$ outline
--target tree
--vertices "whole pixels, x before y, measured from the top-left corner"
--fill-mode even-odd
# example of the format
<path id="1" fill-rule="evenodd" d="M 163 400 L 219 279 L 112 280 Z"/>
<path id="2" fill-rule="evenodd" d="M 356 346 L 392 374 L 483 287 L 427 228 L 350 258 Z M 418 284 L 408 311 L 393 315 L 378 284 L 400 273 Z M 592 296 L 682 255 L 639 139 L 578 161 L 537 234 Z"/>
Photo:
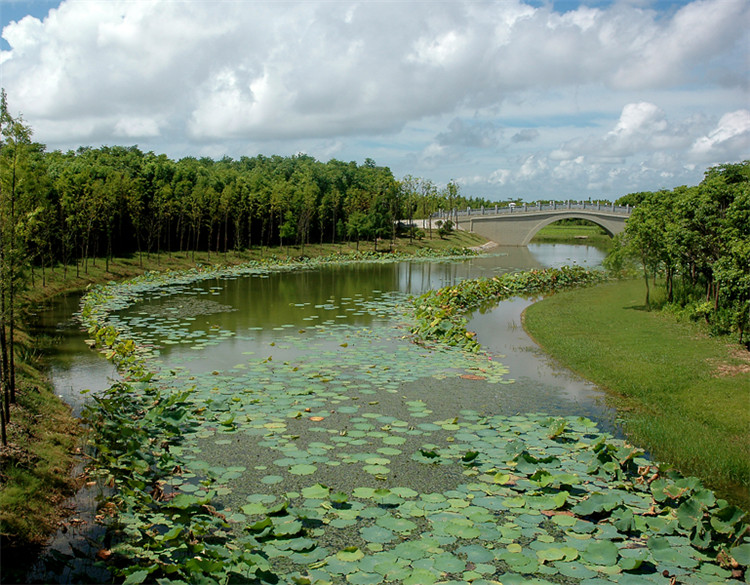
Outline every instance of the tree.
<path id="1" fill-rule="evenodd" d="M 646 290 L 646 305 L 650 306 L 650 278 L 663 273 L 667 291 L 667 302 L 680 306 L 693 318 L 703 318 L 714 333 L 721 334 L 736 331 L 741 342 L 745 341 L 750 322 L 750 175 L 750 161 L 710 167 L 699 185 L 678 187 L 671 191 L 632 194 L 631 200 L 638 202 L 627 223 L 625 231 L 606 261 L 609 266 L 619 265 L 626 255 L 637 258 L 642 265 Z M 681 284 L 675 286 L 676 278 Z"/>
<path id="2" fill-rule="evenodd" d="M 2 399 L 0 424 L 2 428 L 0 433 L 3 444 L 7 444 L 6 426 L 10 419 L 10 404 L 16 402 L 15 353 L 15 335 L 17 306 L 23 283 L 25 248 L 22 236 L 28 218 L 23 212 L 23 195 L 29 196 L 33 185 L 28 169 L 30 157 L 35 148 L 31 141 L 32 129 L 23 123 L 22 117 L 14 118 L 8 110 L 6 94 L 4 88 L 0 93 L 0 355 L 0 395 Z"/>
<path id="3" fill-rule="evenodd" d="M 642 268 L 644 281 L 646 289 L 645 306 L 650 310 L 650 297 L 649 274 L 655 275 L 663 253 L 662 235 L 665 221 L 664 215 L 660 213 L 656 200 L 659 194 L 650 194 L 652 195 L 633 211 L 627 222 L 625 231 L 626 235 L 625 242 L 630 253 L 640 261 Z"/>
<path id="4" fill-rule="evenodd" d="M 369 233 L 370 225 L 368 222 L 368 218 L 366 214 L 360 211 L 356 211 L 351 213 L 346 223 L 346 233 L 349 238 L 353 238 L 356 242 L 356 249 L 359 250 L 359 242 L 362 237 L 366 237 Z"/>
<path id="5" fill-rule="evenodd" d="M 414 233 L 413 225 L 414 213 L 417 207 L 417 202 L 419 195 L 417 190 L 418 180 L 410 175 L 407 175 L 400 183 L 401 197 L 406 217 L 408 224 L 407 229 L 409 237 L 409 241 L 411 244 Z"/>

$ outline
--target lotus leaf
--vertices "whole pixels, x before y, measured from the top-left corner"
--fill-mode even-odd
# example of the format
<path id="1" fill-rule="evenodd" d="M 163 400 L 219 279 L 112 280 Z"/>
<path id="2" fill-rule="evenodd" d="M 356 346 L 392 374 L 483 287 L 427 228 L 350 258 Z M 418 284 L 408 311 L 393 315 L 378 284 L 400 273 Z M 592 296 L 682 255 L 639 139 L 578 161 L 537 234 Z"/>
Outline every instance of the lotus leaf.
<path id="1" fill-rule="evenodd" d="M 619 553 L 617 547 L 612 541 L 594 541 L 589 544 L 581 554 L 583 560 L 593 565 L 611 566 L 617 563 Z"/>

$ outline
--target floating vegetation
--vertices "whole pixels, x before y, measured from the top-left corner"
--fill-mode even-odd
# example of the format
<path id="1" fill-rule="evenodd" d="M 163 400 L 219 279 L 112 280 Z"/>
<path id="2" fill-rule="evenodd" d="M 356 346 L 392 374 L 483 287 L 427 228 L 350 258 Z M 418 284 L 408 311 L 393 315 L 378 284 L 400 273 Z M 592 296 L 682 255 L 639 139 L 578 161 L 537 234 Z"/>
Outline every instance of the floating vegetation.
<path id="1" fill-rule="evenodd" d="M 418 341 L 425 342 L 431 340 L 458 346 L 470 351 L 476 351 L 480 348 L 472 333 L 466 330 L 467 321 L 465 314 L 489 302 L 496 302 L 520 295 L 530 295 L 579 286 L 585 286 L 600 283 L 607 279 L 604 272 L 593 270 L 587 270 L 580 266 L 565 266 L 558 268 L 504 274 L 490 278 L 464 280 L 458 284 L 429 291 L 413 300 L 417 324 L 412 331 Z"/>
<path id="2" fill-rule="evenodd" d="M 430 349 L 410 342 L 410 331 L 421 332 L 427 313 L 447 319 L 508 287 L 517 296 L 527 282 L 532 293 L 561 281 L 567 286 L 596 279 L 571 268 L 443 289 L 417 301 L 417 322 L 404 297 L 385 293 L 376 299 L 338 299 L 381 316 L 383 322 L 364 328 L 333 320 L 298 331 L 281 325 L 266 355 L 243 351 L 232 368 L 200 371 L 200 346 L 181 366 L 167 360 L 147 345 L 164 336 L 179 343 L 193 343 L 179 320 L 128 321 L 120 310 L 148 296 L 187 289 L 215 272 L 157 276 L 96 289 L 85 299 L 81 313 L 95 343 L 117 364 L 125 380 L 94 399 L 85 415 L 95 432 L 92 456 L 102 482 L 115 487 L 111 537 L 98 554 L 127 583 L 403 583 L 564 583 L 588 585 L 607 583 L 726 583 L 743 576 L 750 557 L 746 514 L 706 490 L 697 479 L 681 477 L 649 461 L 640 450 L 599 430 L 589 419 L 538 414 L 500 415 L 492 404 L 458 407 L 460 391 L 494 396 L 508 381 L 506 368 L 471 346 L 436 343 Z M 453 395 L 437 391 L 437 380 L 454 380 Z M 208 329 L 201 332 L 200 344 L 217 333 Z"/>

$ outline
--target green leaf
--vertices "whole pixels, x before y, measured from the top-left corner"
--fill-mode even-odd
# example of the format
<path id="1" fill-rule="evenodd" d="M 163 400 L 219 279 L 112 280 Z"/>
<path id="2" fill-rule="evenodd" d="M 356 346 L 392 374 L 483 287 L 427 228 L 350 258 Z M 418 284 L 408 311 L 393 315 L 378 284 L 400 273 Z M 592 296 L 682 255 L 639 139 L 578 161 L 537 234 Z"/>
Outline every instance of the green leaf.
<path id="1" fill-rule="evenodd" d="M 343 492 L 336 492 L 330 495 L 330 499 L 332 503 L 339 504 L 345 504 L 348 500 L 348 495 Z"/>
<path id="2" fill-rule="evenodd" d="M 360 533 L 363 539 L 367 542 L 380 543 L 382 544 L 392 542 L 396 537 L 392 531 L 383 527 L 375 525 L 376 526 L 369 526 L 361 529 Z"/>
<path id="3" fill-rule="evenodd" d="M 131 573 L 127 576 L 122 585 L 138 585 L 144 582 L 148 576 L 153 570 L 147 570 L 138 570 Z"/>
<path id="4" fill-rule="evenodd" d="M 167 541 L 175 539 L 178 536 L 184 531 L 184 527 L 179 525 L 174 527 L 165 533 L 161 538 L 163 541 Z"/>
<path id="5" fill-rule="evenodd" d="M 719 510 L 712 515 L 710 522 L 714 530 L 723 534 L 732 534 L 735 530 L 735 526 L 744 518 L 745 514 L 743 511 L 735 506 L 730 505 Z"/>
<path id="6" fill-rule="evenodd" d="M 179 494 L 164 504 L 167 508 L 186 509 L 195 506 L 200 506 L 210 502 L 210 498 L 206 497 L 200 497 L 189 494 Z"/>
<path id="7" fill-rule="evenodd" d="M 622 549 L 620 551 L 621 557 L 618 562 L 618 566 L 625 571 L 632 571 L 637 570 L 648 556 L 648 549 Z"/>
<path id="8" fill-rule="evenodd" d="M 462 457 L 462 462 L 467 463 L 469 463 L 475 460 L 479 454 L 479 452 L 477 451 L 467 451 Z"/>
<path id="9" fill-rule="evenodd" d="M 567 424 L 566 420 L 563 418 L 552 419 L 548 427 L 548 436 L 551 440 L 563 434 L 566 428 Z"/>
<path id="10" fill-rule="evenodd" d="M 357 561 L 363 558 L 364 554 L 359 548 L 355 546 L 350 546 L 352 547 L 347 547 L 337 553 L 336 556 L 340 561 L 347 562 L 352 562 Z"/>
<path id="11" fill-rule="evenodd" d="M 620 505 L 622 501 L 620 496 L 616 494 L 595 492 L 587 498 L 572 508 L 572 510 L 575 514 L 583 516 L 588 516 L 599 513 L 610 511 Z"/>
<path id="12" fill-rule="evenodd" d="M 257 533 L 263 532 L 273 527 L 273 521 L 269 518 L 265 518 L 265 519 L 249 525 L 245 528 L 249 531 Z"/>
<path id="13" fill-rule="evenodd" d="M 330 492 L 330 488 L 319 483 L 315 484 L 315 485 L 306 487 L 301 490 L 302 495 L 306 498 L 313 499 L 323 499 L 327 498 Z"/>
<path id="14" fill-rule="evenodd" d="M 690 530 L 696 526 L 703 517 L 704 513 L 703 505 L 694 498 L 691 498 L 684 501 L 677 509 L 677 515 L 680 526 L 686 530 Z"/>
<path id="15" fill-rule="evenodd" d="M 581 554 L 582 559 L 591 564 L 605 566 L 611 566 L 617 563 L 618 557 L 618 547 L 611 541 L 604 540 L 602 541 L 595 541 L 588 545 L 586 549 Z"/>
<path id="16" fill-rule="evenodd" d="M 750 543 L 746 543 L 735 547 L 730 550 L 731 556 L 741 565 L 750 566 Z"/>

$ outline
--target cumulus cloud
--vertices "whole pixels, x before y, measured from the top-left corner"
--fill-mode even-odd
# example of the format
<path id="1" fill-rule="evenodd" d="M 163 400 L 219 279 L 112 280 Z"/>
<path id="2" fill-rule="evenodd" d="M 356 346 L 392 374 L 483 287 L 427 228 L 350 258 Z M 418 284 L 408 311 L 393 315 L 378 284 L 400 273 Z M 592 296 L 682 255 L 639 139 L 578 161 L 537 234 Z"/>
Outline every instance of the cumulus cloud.
<path id="1" fill-rule="evenodd" d="M 434 3 L 350 2 L 252 2 L 221 0 L 87 1 L 65 0 L 42 19 L 30 17 L 4 24 L 2 36 L 11 48 L 0 53 L 3 81 L 11 105 L 34 126 L 36 138 L 55 147 L 134 140 L 166 153 L 222 152 L 234 156 L 272 148 L 283 154 L 309 147 L 348 158 L 371 149 L 376 136 L 380 161 L 405 174 L 429 168 L 444 173 L 439 183 L 456 176 L 485 177 L 494 184 L 553 179 L 583 182 L 578 166 L 609 164 L 682 148 L 694 157 L 735 157 L 748 151 L 741 110 L 747 80 L 737 71 L 750 37 L 744 26 L 750 16 L 750 5 L 744 0 L 695 0 L 669 15 L 632 3 L 613 3 L 605 7 L 571 6 L 564 14 L 548 3 L 536 7 L 519 0 Z M 663 96 L 683 92 L 700 95 L 706 78 L 723 88 L 725 102 L 700 103 L 697 111 L 677 112 Z M 574 114 L 595 127 L 593 133 L 581 131 L 581 123 L 566 125 L 565 116 Z M 536 119 L 542 111 L 560 110 L 558 119 Z M 503 141 L 502 127 L 524 128 Z M 519 111 L 524 119 L 507 120 L 508 111 Z M 576 94 L 569 104 L 559 96 Z"/>
<path id="2" fill-rule="evenodd" d="M 740 151 L 750 152 L 750 110 L 743 109 L 723 115 L 718 124 L 708 135 L 699 137 L 692 145 L 691 153 L 703 157 L 722 157 L 729 153 Z"/>

